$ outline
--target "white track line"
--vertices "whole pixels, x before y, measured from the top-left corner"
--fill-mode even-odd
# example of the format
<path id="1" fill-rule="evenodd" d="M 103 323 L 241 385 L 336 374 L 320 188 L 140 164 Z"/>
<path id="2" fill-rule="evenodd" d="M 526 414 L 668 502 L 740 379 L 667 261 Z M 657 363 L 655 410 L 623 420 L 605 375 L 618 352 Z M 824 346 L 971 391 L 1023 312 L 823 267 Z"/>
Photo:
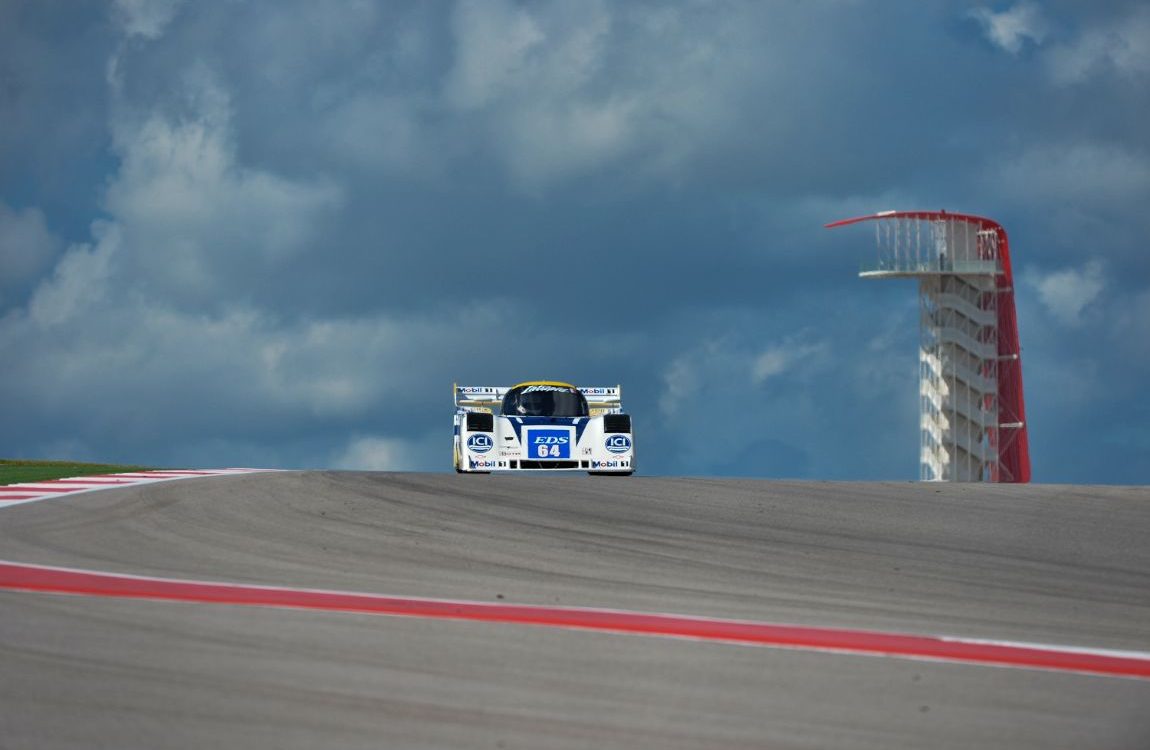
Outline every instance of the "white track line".
<path id="1" fill-rule="evenodd" d="M 56 480 L 0 486 L 0 509 L 88 492 L 162 482 L 218 476 L 230 476 L 276 470 L 245 468 L 229 468 L 225 469 L 190 470 L 159 470 L 152 472 L 134 472 L 86 477 L 73 477 Z"/>

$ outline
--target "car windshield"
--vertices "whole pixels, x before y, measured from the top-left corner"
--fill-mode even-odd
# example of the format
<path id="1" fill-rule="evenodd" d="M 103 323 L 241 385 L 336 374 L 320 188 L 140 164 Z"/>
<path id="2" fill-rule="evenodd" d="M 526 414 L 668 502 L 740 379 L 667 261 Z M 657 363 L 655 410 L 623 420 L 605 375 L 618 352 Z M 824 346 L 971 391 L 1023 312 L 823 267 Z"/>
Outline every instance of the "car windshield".
<path id="1" fill-rule="evenodd" d="M 548 385 L 527 385 L 514 388 L 505 395 L 502 404 L 502 415 L 510 416 L 588 417 L 589 411 L 586 399 L 577 389 L 568 386 Z"/>

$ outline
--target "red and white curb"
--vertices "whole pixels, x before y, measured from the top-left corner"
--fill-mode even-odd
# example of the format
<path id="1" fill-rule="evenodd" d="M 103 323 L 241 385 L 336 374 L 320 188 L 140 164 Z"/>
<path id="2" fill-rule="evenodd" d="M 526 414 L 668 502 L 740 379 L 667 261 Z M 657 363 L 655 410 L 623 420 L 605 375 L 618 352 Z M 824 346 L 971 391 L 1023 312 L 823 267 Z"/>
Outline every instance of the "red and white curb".
<path id="1" fill-rule="evenodd" d="M 403 597 L 364 593 L 172 579 L 0 561 L 0 590 L 227 605 L 281 608 L 537 626 L 646 636 L 678 638 L 753 646 L 1026 669 L 1150 680 L 1150 653 L 1088 649 L 1044 644 L 1005 642 L 711 618 L 669 614 L 600 609 L 488 603 L 462 600 Z"/>
<path id="2" fill-rule="evenodd" d="M 57 498 L 86 492 L 182 479 L 255 473 L 269 470 L 246 468 L 228 468 L 222 469 L 188 470 L 163 470 L 121 473 L 59 479 L 0 486 L 0 508 Z"/>

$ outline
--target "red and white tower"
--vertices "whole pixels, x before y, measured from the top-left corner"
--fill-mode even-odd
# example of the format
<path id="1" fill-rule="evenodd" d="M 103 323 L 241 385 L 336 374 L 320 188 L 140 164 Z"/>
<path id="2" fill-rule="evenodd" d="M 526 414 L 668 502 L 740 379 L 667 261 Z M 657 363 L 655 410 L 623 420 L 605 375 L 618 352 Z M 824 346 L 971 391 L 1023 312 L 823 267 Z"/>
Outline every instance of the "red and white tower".
<path id="1" fill-rule="evenodd" d="M 995 221 L 977 216 L 939 212 L 888 212 L 829 223 L 828 228 L 874 221 L 878 262 L 863 264 L 860 278 L 913 278 L 919 280 L 920 318 L 920 479 L 932 481 L 1028 482 L 1031 475 L 1023 391 L 1021 359 L 1008 239 L 1005 230 Z"/>

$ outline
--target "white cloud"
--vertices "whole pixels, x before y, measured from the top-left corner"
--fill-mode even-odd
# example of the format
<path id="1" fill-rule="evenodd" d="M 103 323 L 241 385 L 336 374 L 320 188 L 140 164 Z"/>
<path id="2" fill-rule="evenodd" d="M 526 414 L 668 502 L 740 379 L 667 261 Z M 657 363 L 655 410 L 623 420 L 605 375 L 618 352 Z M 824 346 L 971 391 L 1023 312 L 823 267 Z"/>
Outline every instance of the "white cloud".
<path id="1" fill-rule="evenodd" d="M 667 417 L 674 417 L 684 408 L 689 410 L 709 393 L 722 392 L 744 392 L 751 386 L 760 386 L 769 379 L 795 372 L 805 366 L 818 366 L 828 349 L 826 342 L 809 342 L 795 336 L 770 346 L 757 354 L 750 347 L 726 338 L 708 340 L 674 358 L 663 372 L 664 389 L 660 399 L 660 411 Z"/>
<path id="2" fill-rule="evenodd" d="M 134 134 L 125 149 L 123 168 L 108 190 L 107 207 L 122 220 L 137 227 L 154 226 L 166 234 L 207 240 L 220 226 L 237 235 L 244 248 L 274 259 L 289 255 L 313 238 L 309 222 L 318 210 L 337 205 L 341 195 L 335 185 L 298 183 L 261 171 L 237 166 L 228 135 L 209 121 L 175 123 L 154 115 Z"/>
<path id="3" fill-rule="evenodd" d="M 635 143 L 635 91 L 622 90 L 616 81 L 602 80 L 607 64 L 607 38 L 613 18 L 602 3 L 583 3 L 578 6 L 519 6 L 503 2 L 462 2 L 452 18 L 456 41 L 456 59 L 443 91 L 448 107 L 465 111 L 485 110 L 489 119 L 485 128 L 516 182 L 530 190 L 593 169 L 626 153 Z"/>
<path id="4" fill-rule="evenodd" d="M 665 450 L 664 462 L 681 472 L 709 471 L 795 475 L 814 455 L 808 451 L 819 424 L 827 419 L 826 400 L 819 397 L 828 384 L 820 379 L 827 374 L 823 355 L 828 345 L 802 334 L 788 337 L 761 350 L 745 340 L 734 336 L 705 339 L 672 359 L 664 370 L 659 405 Z"/>
<path id="5" fill-rule="evenodd" d="M 700 375 L 698 365 L 699 358 L 709 358 L 717 349 L 717 344 L 711 342 L 700 351 L 686 353 L 677 357 L 669 364 L 662 377 L 664 389 L 659 401 L 660 411 L 667 417 L 674 417 L 684 405 L 689 406 L 698 394 L 700 385 Z"/>
<path id="6" fill-rule="evenodd" d="M 762 20 L 756 11 L 737 7 L 728 14 L 711 13 L 701 6 L 635 7 L 599 3 L 515 5 L 501 1 L 460 3 L 454 15 L 455 59 L 442 90 L 444 105 L 455 114 L 475 119 L 466 136 L 484 141 L 480 145 L 493 150 L 517 186 L 533 192 L 567 179 L 627 164 L 635 177 L 664 180 L 701 151 L 722 149 L 724 131 L 746 104 L 735 93 L 748 75 L 789 78 L 758 58 L 749 30 Z"/>
<path id="7" fill-rule="evenodd" d="M 753 361 L 751 371 L 751 380 L 756 385 L 760 385 L 770 378 L 784 373 L 792 369 L 801 362 L 809 359 L 826 351 L 826 345 L 822 343 L 809 344 L 792 342 L 787 342 L 769 348 L 756 357 Z"/>
<path id="8" fill-rule="evenodd" d="M 1139 275 L 1150 155 L 1137 127 L 1145 46 L 1136 2 L 1082 10 L 1022 0 L 983 0 L 982 30 L 1012 73 L 998 77 L 923 51 L 944 47 L 955 4 L 929 3 L 918 12 L 858 2 L 583 2 L 321 3 L 289 0 L 272 3 L 111 3 L 97 14 L 72 13 L 52 24 L 0 24 L 0 57 L 19 63 L 11 87 L 18 113 L 0 125 L 11 159 L 9 205 L 39 205 L 48 219 L 17 210 L 20 228 L 33 236 L 19 288 L 0 316 L 0 352 L 21 352 L 0 365 L 1 421 L 49 446 L 92 457 L 110 443 L 134 450 L 231 460 L 231 446 L 260 446 L 267 460 L 403 468 L 427 456 L 446 467 L 446 382 L 547 375 L 625 382 L 655 471 L 729 466 L 733 443 L 754 451 L 809 445 L 813 470 L 874 476 L 875 445 L 905 427 L 912 461 L 916 413 L 913 293 L 852 291 L 851 258 L 869 253 L 868 233 L 822 239 L 821 222 L 889 207 L 915 208 L 935 200 L 1004 206 L 1012 236 L 1049 256 L 1026 297 L 1037 321 L 1023 331 L 1032 352 L 1045 343 L 1067 361 L 1118 356 L 1114 385 L 1145 380 L 1127 359 L 1148 336 L 1075 336 L 1045 306 L 1086 327 L 1129 314 L 1127 330 L 1146 332 L 1146 295 L 1123 307 Z M 508 281 L 507 266 L 542 256 L 573 259 L 579 270 L 543 292 Z M 565 335 L 553 321 L 558 300 L 579 295 L 590 279 L 603 300 L 631 300 L 630 314 L 619 315 L 611 302 L 575 306 L 582 336 Z M 953 92 L 978 87 L 988 102 L 1016 96 L 1020 79 L 1036 86 L 1026 106 L 999 108 L 993 118 Z M 79 119 L 75 92 L 56 84 L 111 57 L 110 91 L 86 82 Z M 1095 82 L 1041 98 L 1042 63 L 1068 81 Z M 483 304 L 477 321 L 462 302 L 495 293 L 515 301 L 514 315 Z M 68 245 L 98 212 L 109 221 L 83 244 Z M 922 95 L 910 98 L 883 84 L 893 70 Z M 992 172 L 959 155 L 978 151 L 996 159 Z M 437 444 L 425 454 L 416 437 L 435 426 Z M 1105 256 L 1104 274 L 1092 276 L 1084 258 Z M 17 275 L 7 247 L 0 286 Z M 50 249 L 44 225 L 68 237 Z M 896 310 L 902 327 L 883 339 Z M 807 324 L 818 333 L 789 338 Z M 1012 53 L 1034 64 L 1010 66 Z"/>
<path id="9" fill-rule="evenodd" d="M 399 438 L 390 436 L 366 434 L 354 435 L 332 460 L 331 465 L 338 469 L 369 471 L 425 471 L 446 470 L 450 467 L 451 437 L 449 432 L 434 432 L 415 438 Z"/>
<path id="10" fill-rule="evenodd" d="M 1002 12 L 995 12 L 987 8 L 978 8 L 971 11 L 969 15 L 981 24 L 988 40 L 1005 51 L 1017 55 L 1023 48 L 1027 40 L 1040 45 L 1048 35 L 1048 25 L 1042 15 L 1040 8 L 1033 2 L 1022 2 Z"/>
<path id="11" fill-rule="evenodd" d="M 1028 202 L 1040 204 L 1055 201 L 1084 205 L 1112 204 L 1141 206 L 1150 187 L 1150 157 L 1122 146 L 1092 143 L 1046 144 L 1035 146 L 997 167 L 990 176 L 991 186 L 1006 199 L 1023 195 Z"/>
<path id="12" fill-rule="evenodd" d="M 633 105 L 625 101 L 596 104 L 572 104 L 569 108 L 545 107 L 519 111 L 508 123 L 506 156 L 512 173 L 521 184 L 535 186 L 547 183 L 595 168 L 623 154 L 633 143 Z"/>
<path id="13" fill-rule="evenodd" d="M 525 82 L 521 80 L 530 74 L 529 53 L 545 41 L 545 35 L 531 14 L 524 8 L 503 0 L 480 1 L 464 0 L 457 5 L 453 19 L 453 28 L 457 42 L 455 63 L 447 82 L 446 95 L 449 102 L 462 109 L 481 108 Z"/>
<path id="14" fill-rule="evenodd" d="M 152 40 L 159 38 L 174 18 L 183 0 L 115 0 L 114 8 L 117 19 L 128 36 L 138 36 Z"/>
<path id="15" fill-rule="evenodd" d="M 71 433 L 77 441 L 96 439 L 111 428 L 119 435 L 178 434 L 181 445 L 205 438 L 278 433 L 285 424 L 316 430 L 351 426 L 405 412 L 443 408 L 448 384 L 462 361 L 476 361 L 488 348 L 488 342 L 475 339 L 470 325 L 506 331 L 517 325 L 514 315 L 490 306 L 447 309 L 433 316 L 366 314 L 354 318 L 284 322 L 277 315 L 238 306 L 213 314 L 175 309 L 164 300 L 148 297 L 146 287 L 111 279 L 108 270 L 117 264 L 115 233 L 90 246 L 73 247 L 61 262 L 53 278 L 39 289 L 27 312 L 16 311 L 0 319 L 0 351 L 23 351 L 28 356 L 3 368 L 3 382 L 9 409 L 27 410 L 43 421 L 66 415 L 79 425 Z M 430 449 L 412 455 L 426 466 Z M 440 433 L 436 457 L 445 456 Z"/>
<path id="16" fill-rule="evenodd" d="M 237 266 L 257 269 L 282 263 L 317 243 L 320 222 L 343 202 L 341 189 L 326 180 L 298 181 L 239 164 L 230 124 L 231 110 L 228 94 L 202 68 L 196 68 L 184 78 L 185 97 L 192 115 L 176 119 L 152 110 L 139 116 L 121 115 L 112 127 L 123 164 L 106 191 L 105 206 L 120 225 L 126 254 L 130 255 L 138 272 L 148 276 L 174 297 L 207 294 Z"/>
<path id="17" fill-rule="evenodd" d="M 312 248 L 328 215 L 342 204 L 342 191 L 324 180 L 302 181 L 240 164 L 232 128 L 228 94 L 199 68 L 182 79 L 186 113 L 175 117 L 158 105 L 135 113 L 126 107 L 116 113 L 112 129 L 121 167 L 109 180 L 104 203 L 110 218 L 92 225 L 92 243 L 72 245 L 31 295 L 29 303 L 0 318 L 0 351 L 28 351 L 27 364 L 5 368 L 3 383 L 9 402 L 41 421 L 66 414 L 85 415 L 70 444 L 79 456 L 100 452 L 91 442 L 109 431 L 144 442 L 178 424 L 182 446 L 277 430 L 276 424 L 342 425 L 359 423 L 367 412 L 390 414 L 424 398 L 426 382 L 449 381 L 448 367 L 478 358 L 488 345 L 475 339 L 473 325 L 502 331 L 514 327 L 499 303 L 443 305 L 432 315 L 382 313 L 374 309 L 341 318 L 319 318 L 261 309 L 230 297 L 227 290 L 261 282 L 238 273 L 289 263 Z M 346 447 L 344 463 L 370 467 L 427 467 L 429 451 L 402 441 L 368 438 Z M 41 236 L 39 215 L 6 213 L 7 235 Z"/>
<path id="18" fill-rule="evenodd" d="M 325 116 L 325 124 L 322 129 L 333 152 L 337 154 L 350 166 L 357 169 L 366 168 L 411 174 L 419 171 L 438 172 L 439 157 L 425 140 L 416 109 L 408 99 L 369 92 L 352 98 L 342 103 Z"/>
<path id="19" fill-rule="evenodd" d="M 1057 82 L 1064 84 L 1084 83 L 1097 76 L 1116 73 L 1124 77 L 1143 80 L 1150 75 L 1150 7 L 1138 3 L 1127 14 L 1088 29 L 1072 42 L 1051 49 L 1048 58 L 1051 74 Z"/>
<path id="20" fill-rule="evenodd" d="M 54 326 L 82 321 L 105 296 L 113 258 L 119 247 L 120 236 L 115 224 L 98 223 L 93 227 L 98 240 L 96 245 L 82 244 L 71 246 L 56 266 L 51 277 L 38 287 L 31 299 L 28 308 L 31 321 L 40 326 Z"/>
<path id="21" fill-rule="evenodd" d="M 1097 299 L 1105 287 L 1102 265 L 1099 261 L 1090 261 L 1080 269 L 1066 269 L 1046 274 L 1029 268 L 1025 276 L 1026 280 L 1037 289 L 1041 300 L 1048 310 L 1055 318 L 1068 325 L 1079 325 L 1084 309 Z"/>
<path id="22" fill-rule="evenodd" d="M 46 270 L 60 250 L 61 241 L 47 228 L 43 213 L 37 208 L 33 207 L 15 211 L 0 200 L 0 305 L 4 304 L 7 295 L 13 293 L 21 286 L 35 280 Z"/>

